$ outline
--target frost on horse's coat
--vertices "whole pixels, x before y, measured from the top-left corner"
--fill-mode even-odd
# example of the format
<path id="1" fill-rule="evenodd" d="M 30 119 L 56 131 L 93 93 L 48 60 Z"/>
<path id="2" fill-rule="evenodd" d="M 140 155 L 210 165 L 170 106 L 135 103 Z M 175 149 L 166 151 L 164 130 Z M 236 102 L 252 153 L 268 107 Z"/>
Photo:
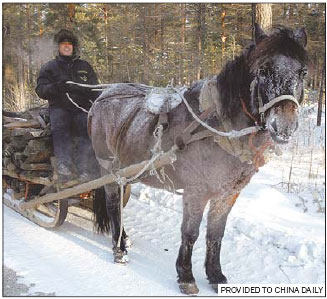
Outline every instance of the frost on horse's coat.
<path id="1" fill-rule="evenodd" d="M 278 103 L 265 112 L 262 118 L 258 113 L 258 97 L 262 98 L 264 105 L 280 95 L 289 95 L 300 101 L 303 90 L 303 73 L 309 60 L 304 49 L 306 39 L 304 30 L 293 31 L 282 26 L 269 35 L 264 34 L 260 28 L 256 26 L 256 42 L 245 49 L 241 56 L 226 65 L 216 79 L 218 94 L 215 103 L 219 105 L 219 115 L 213 114 L 205 120 L 211 127 L 218 127 L 225 119 L 230 123 L 233 130 L 240 130 L 254 125 L 253 119 L 246 114 L 244 109 L 251 112 L 253 117 L 263 126 L 269 124 L 265 129 L 252 136 L 252 146 L 255 150 L 269 139 L 277 143 L 286 143 L 298 126 L 298 109 L 294 102 L 286 100 Z M 176 264 L 179 286 L 182 293 L 195 295 L 198 291 L 192 272 L 191 258 L 193 246 L 199 235 L 199 228 L 205 206 L 209 203 L 206 242 L 207 247 L 205 265 L 206 274 L 210 284 L 217 291 L 218 284 L 227 282 L 220 265 L 220 250 L 227 217 L 238 195 L 256 171 L 255 165 L 241 162 L 238 158 L 228 153 L 215 143 L 212 136 L 191 143 L 182 151 L 176 151 L 177 159 L 173 166 L 166 166 L 164 170 L 174 184 L 175 189 L 184 189 L 183 198 L 183 219 L 181 229 L 181 244 Z M 150 87 L 142 86 L 145 91 L 132 95 L 127 86 L 119 93 L 110 97 L 111 91 L 107 89 L 95 103 L 89 116 L 89 131 L 96 156 L 102 159 L 113 159 L 113 155 L 119 160 L 119 167 L 125 167 L 149 159 L 152 155 L 151 151 L 155 141 L 153 133 L 158 121 L 158 116 L 147 111 L 144 106 L 144 97 Z M 120 199 L 118 185 L 105 185 L 106 202 L 95 201 L 95 212 L 100 230 L 111 230 L 115 262 L 122 263 L 126 254 L 125 231 L 121 244 L 117 246 L 120 228 Z M 163 133 L 162 150 L 167 151 L 174 145 L 174 141 L 193 120 L 185 105 L 181 104 L 168 113 L 169 129 Z M 183 94 L 195 113 L 199 114 L 199 95 L 205 81 L 197 81 Z M 144 175 L 140 178 L 140 182 L 159 188 L 166 188 L 155 176 Z M 240 141 L 249 142 L 249 136 L 242 136 Z M 102 173 L 107 174 L 109 170 L 102 169 Z M 200 126 L 197 131 L 205 130 Z M 281 69 L 280 59 L 284 63 Z M 243 100 L 245 108 L 240 104 Z"/>

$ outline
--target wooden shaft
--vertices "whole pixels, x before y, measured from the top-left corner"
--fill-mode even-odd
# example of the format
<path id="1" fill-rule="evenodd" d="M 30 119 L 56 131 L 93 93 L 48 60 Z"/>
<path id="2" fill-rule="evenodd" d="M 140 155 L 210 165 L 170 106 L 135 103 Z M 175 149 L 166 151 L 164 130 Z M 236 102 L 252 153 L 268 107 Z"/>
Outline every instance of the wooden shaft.
<path id="1" fill-rule="evenodd" d="M 55 193 L 48 194 L 41 197 L 38 197 L 30 201 L 21 204 L 18 206 L 22 209 L 32 208 L 40 204 L 71 197 L 72 196 L 86 192 L 114 182 L 118 176 L 127 178 L 137 174 L 146 166 L 149 161 L 143 161 L 143 162 L 129 166 L 116 172 L 116 175 L 112 174 L 109 174 L 95 180 L 87 182 L 77 186 Z M 153 168 L 159 168 L 165 165 L 172 164 L 176 160 L 176 156 L 174 152 L 176 150 L 176 146 L 173 146 L 173 148 L 167 152 L 162 154 L 153 164 Z"/>

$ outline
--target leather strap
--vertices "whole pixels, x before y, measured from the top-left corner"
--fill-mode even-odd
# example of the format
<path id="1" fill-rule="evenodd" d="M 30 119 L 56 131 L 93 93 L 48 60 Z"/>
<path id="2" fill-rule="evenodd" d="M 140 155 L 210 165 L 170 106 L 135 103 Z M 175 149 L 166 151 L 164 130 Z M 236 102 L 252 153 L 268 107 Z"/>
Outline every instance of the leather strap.
<path id="1" fill-rule="evenodd" d="M 275 98 L 264 105 L 260 106 L 259 108 L 259 112 L 260 114 L 265 112 L 272 107 L 277 103 L 282 101 L 289 100 L 295 103 L 299 109 L 300 106 L 297 100 L 294 96 L 290 95 L 283 95 L 276 98 Z"/>
<path id="2" fill-rule="evenodd" d="M 161 125 L 162 125 L 164 131 L 168 129 L 169 127 L 168 117 L 167 113 L 163 112 L 164 113 L 160 113 L 159 116 L 158 120 L 157 127 Z"/>
<path id="3" fill-rule="evenodd" d="M 195 134 L 192 134 L 200 125 L 199 121 L 193 120 L 184 130 L 181 135 L 176 136 L 175 140 L 175 144 L 177 145 L 179 150 L 184 150 L 186 146 L 187 145 L 192 142 L 198 140 L 214 135 L 214 133 L 213 133 L 206 129 L 206 130 L 199 132 Z M 211 106 L 199 115 L 199 118 L 203 121 L 207 118 L 215 111 L 215 107 Z"/>

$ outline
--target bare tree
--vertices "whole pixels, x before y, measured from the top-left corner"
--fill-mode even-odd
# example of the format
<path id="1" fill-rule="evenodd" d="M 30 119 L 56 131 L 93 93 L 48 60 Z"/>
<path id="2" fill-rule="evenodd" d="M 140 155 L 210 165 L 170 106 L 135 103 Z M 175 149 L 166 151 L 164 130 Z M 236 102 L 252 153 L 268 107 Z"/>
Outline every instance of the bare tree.
<path id="1" fill-rule="evenodd" d="M 263 30 L 270 28 L 272 25 L 272 4 L 266 3 L 259 3 L 261 4 L 256 4 L 256 22 L 260 25 Z"/>
<path id="2" fill-rule="evenodd" d="M 323 67 L 322 69 L 322 73 L 320 89 L 318 105 L 317 123 L 317 126 L 321 126 L 322 111 L 323 97 L 324 92 L 325 78 L 326 59 L 326 57 L 325 56 L 324 61 Z"/>

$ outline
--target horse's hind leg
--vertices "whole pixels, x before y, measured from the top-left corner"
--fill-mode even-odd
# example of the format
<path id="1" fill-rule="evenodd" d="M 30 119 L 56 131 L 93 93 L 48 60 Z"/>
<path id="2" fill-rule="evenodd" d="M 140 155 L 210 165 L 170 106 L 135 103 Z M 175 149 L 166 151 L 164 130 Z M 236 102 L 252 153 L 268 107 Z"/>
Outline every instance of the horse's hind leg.
<path id="1" fill-rule="evenodd" d="M 128 261 L 127 260 L 126 240 L 127 236 L 123 229 L 120 244 L 118 244 L 120 234 L 121 222 L 121 206 L 120 189 L 118 185 L 114 184 L 109 185 L 105 185 L 106 197 L 106 208 L 109 220 L 111 233 L 112 233 L 112 240 L 113 246 L 114 262 L 124 264 Z"/>
<path id="2" fill-rule="evenodd" d="M 191 295 L 197 294 L 199 291 L 196 285 L 194 277 L 192 271 L 192 267 L 191 260 L 193 247 L 199 235 L 199 227 L 202 219 L 203 213 L 207 200 L 202 198 L 203 190 L 201 192 L 201 188 L 192 188 L 184 191 L 183 200 L 183 220 L 181 229 L 182 235 L 182 242 L 179 250 L 179 254 L 176 263 L 176 267 L 178 275 L 178 279 L 179 287 L 182 293 L 186 294 Z"/>
<path id="3" fill-rule="evenodd" d="M 224 200 L 216 199 L 212 199 L 210 202 L 210 207 L 208 215 L 207 230 L 206 242 L 207 246 L 205 264 L 206 272 L 209 282 L 212 286 L 217 293 L 218 291 L 218 284 L 223 284 L 227 283 L 227 279 L 222 272 L 221 268 L 220 259 L 221 244 L 225 229 L 227 218 L 235 199 L 237 198 L 238 194 L 228 198 Z"/>

